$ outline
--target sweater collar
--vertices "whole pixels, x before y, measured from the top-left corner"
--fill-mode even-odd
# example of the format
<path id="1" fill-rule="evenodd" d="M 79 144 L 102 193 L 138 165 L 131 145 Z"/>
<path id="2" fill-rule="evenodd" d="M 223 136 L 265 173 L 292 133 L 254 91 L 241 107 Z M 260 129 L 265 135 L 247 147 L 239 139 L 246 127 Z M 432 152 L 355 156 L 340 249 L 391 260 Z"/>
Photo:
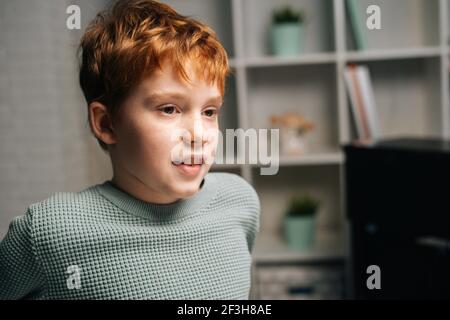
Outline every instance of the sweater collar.
<path id="1" fill-rule="evenodd" d="M 154 221 L 171 221 L 178 220 L 198 212 L 209 203 L 217 192 L 217 183 L 215 175 L 208 173 L 204 176 L 200 190 L 195 194 L 189 198 L 185 198 L 169 204 L 157 204 L 148 202 L 138 199 L 115 186 L 110 180 L 96 186 L 99 193 L 116 206 L 126 212 Z"/>

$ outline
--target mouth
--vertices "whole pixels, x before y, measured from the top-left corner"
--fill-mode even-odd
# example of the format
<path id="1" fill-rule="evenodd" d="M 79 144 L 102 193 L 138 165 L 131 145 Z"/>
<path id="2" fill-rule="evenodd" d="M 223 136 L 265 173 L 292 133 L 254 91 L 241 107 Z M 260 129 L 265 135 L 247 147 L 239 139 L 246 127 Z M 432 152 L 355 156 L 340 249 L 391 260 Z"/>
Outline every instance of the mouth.
<path id="1" fill-rule="evenodd" d="M 197 156 L 193 156 L 190 158 L 179 159 L 172 161 L 172 164 L 176 166 L 182 165 L 191 166 L 200 166 L 206 163 L 203 156 L 201 155 L 195 155 Z"/>
<path id="2" fill-rule="evenodd" d="M 180 162 L 172 161 L 172 164 L 176 166 L 184 165 L 189 166 L 200 166 L 204 164 L 203 162 L 199 163 L 185 163 L 184 161 Z"/>
<path id="3" fill-rule="evenodd" d="M 186 176 L 196 176 L 200 171 L 203 166 L 204 162 L 204 161 L 203 157 L 196 157 L 195 162 L 193 156 L 191 159 L 187 159 L 180 161 L 172 161 L 172 165 L 182 174 Z"/>

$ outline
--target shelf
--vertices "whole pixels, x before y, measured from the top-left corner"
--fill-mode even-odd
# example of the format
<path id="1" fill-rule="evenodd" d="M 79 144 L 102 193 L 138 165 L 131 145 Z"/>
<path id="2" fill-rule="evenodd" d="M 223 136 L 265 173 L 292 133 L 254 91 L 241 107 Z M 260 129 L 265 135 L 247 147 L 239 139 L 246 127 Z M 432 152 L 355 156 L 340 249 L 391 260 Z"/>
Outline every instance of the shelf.
<path id="1" fill-rule="evenodd" d="M 289 202 L 292 196 L 308 194 L 320 200 L 321 204 L 316 217 L 315 226 L 317 243 L 321 243 L 320 248 L 327 243 L 334 243 L 334 240 L 330 241 L 326 239 L 335 238 L 340 233 L 344 227 L 341 210 L 340 202 L 341 192 L 339 191 L 340 183 L 340 166 L 324 165 L 318 166 L 290 166 L 280 167 L 277 175 L 261 175 L 258 167 L 252 167 L 253 179 L 253 185 L 260 198 L 261 208 L 261 236 L 270 235 L 279 235 L 283 228 L 283 218 Z"/>
<path id="2" fill-rule="evenodd" d="M 282 5 L 272 0 L 246 0 L 237 2 L 242 6 L 238 9 L 242 12 L 241 24 L 242 22 L 243 49 L 245 57 L 255 58 L 264 57 L 271 54 L 270 49 L 270 41 L 269 37 L 272 20 L 273 10 Z M 307 13 L 303 51 L 306 54 L 313 54 L 325 52 L 334 52 L 335 48 L 334 33 L 333 1 L 325 0 L 304 0 L 300 2 L 296 0 L 285 0 L 284 3 L 289 4 L 295 9 L 303 9 Z M 314 34 L 314 37 L 308 35 Z"/>
<path id="3" fill-rule="evenodd" d="M 439 57 L 441 53 L 441 47 L 425 47 L 423 48 L 413 48 L 391 49 L 374 50 L 364 51 L 351 51 L 345 55 L 347 62 L 368 61 L 388 60 L 403 59 L 426 58 L 429 57 Z"/>
<path id="4" fill-rule="evenodd" d="M 342 153 L 338 152 L 332 152 L 328 153 L 307 154 L 298 156 L 281 156 L 279 164 L 281 166 L 299 166 L 314 165 L 339 164 L 343 163 L 343 157 Z M 265 165 L 259 164 L 252 164 L 252 166 L 263 166 Z"/>
<path id="5" fill-rule="evenodd" d="M 319 65 L 285 66 L 249 69 L 247 73 L 248 89 L 246 110 L 250 116 L 248 126 L 252 128 L 271 128 L 270 118 L 274 115 L 279 115 L 286 112 L 297 112 L 316 125 L 308 135 L 309 152 L 313 154 L 322 153 L 332 150 L 339 150 L 339 137 L 337 123 L 338 111 L 336 91 L 336 66 L 332 64 L 317 64 Z M 304 158 L 298 163 L 307 163 L 309 158 Z M 292 163 L 291 159 L 286 159 L 286 164 Z"/>
<path id="6" fill-rule="evenodd" d="M 377 110 L 380 120 L 380 126 L 381 138 L 392 138 L 400 136 L 406 136 L 427 137 L 440 135 L 442 131 L 442 121 L 441 94 L 440 75 L 441 61 L 439 56 L 427 59 L 418 58 L 414 59 L 388 60 L 384 61 L 375 60 L 364 63 L 369 67 Z M 350 126 L 356 132 L 352 115 Z M 354 132 L 351 138 L 356 138 Z M 349 101 L 348 106 L 351 106 Z"/>
<path id="7" fill-rule="evenodd" d="M 331 243 L 327 245 L 322 244 L 315 247 L 308 251 L 298 251 L 288 248 L 284 240 L 276 236 L 262 235 L 256 239 L 255 246 L 253 253 L 253 257 L 256 263 L 297 263 L 330 260 L 346 259 L 347 254 L 343 248 L 335 243 Z"/>
<path id="8" fill-rule="evenodd" d="M 332 53 L 311 53 L 297 56 L 289 57 L 282 57 L 268 56 L 256 58 L 249 58 L 242 61 L 241 65 L 248 67 L 270 67 L 295 65 L 310 64 L 319 64 L 334 63 L 336 60 L 336 54 Z"/>
<path id="9" fill-rule="evenodd" d="M 337 153 L 308 154 L 301 156 L 295 157 L 289 156 L 285 156 L 281 157 L 280 161 L 280 165 L 284 166 L 295 165 L 308 165 L 331 164 L 341 164 L 343 161 L 343 155 L 339 152 L 335 152 Z"/>
<path id="10" fill-rule="evenodd" d="M 366 42 L 368 50 L 373 50 L 399 48 L 435 47 L 440 45 L 440 25 L 439 17 L 440 5 L 439 0 L 406 0 L 384 1 L 360 0 L 356 0 L 357 14 L 360 18 L 362 27 L 361 29 L 362 35 Z M 377 30 L 371 30 L 365 27 L 365 20 L 368 16 L 366 12 L 367 7 L 373 4 L 379 5 L 381 12 L 381 29 Z M 355 46 L 353 39 L 352 25 L 351 24 L 347 9 L 345 12 L 347 49 L 354 50 Z"/>

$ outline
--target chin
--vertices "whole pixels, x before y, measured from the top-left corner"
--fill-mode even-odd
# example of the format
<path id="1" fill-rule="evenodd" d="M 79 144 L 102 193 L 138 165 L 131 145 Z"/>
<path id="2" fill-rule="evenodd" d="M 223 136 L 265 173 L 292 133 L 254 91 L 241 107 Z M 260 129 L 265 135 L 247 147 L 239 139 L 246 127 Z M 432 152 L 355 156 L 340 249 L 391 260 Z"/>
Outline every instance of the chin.
<path id="1" fill-rule="evenodd" d="M 187 198 L 193 196 L 199 191 L 200 185 L 202 181 L 203 177 L 202 178 L 202 179 L 198 179 L 190 181 L 179 182 L 175 182 L 176 185 L 172 187 L 172 194 L 174 194 L 176 198 Z"/>

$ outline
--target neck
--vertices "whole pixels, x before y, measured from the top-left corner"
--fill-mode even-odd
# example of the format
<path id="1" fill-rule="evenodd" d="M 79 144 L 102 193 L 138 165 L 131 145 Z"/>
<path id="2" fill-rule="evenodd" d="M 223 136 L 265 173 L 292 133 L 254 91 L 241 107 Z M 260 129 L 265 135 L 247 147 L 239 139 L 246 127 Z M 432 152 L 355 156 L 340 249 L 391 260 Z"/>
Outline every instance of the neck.
<path id="1" fill-rule="evenodd" d="M 111 181 L 116 187 L 138 199 L 147 202 L 157 204 L 169 204 L 174 203 L 180 200 L 179 198 L 170 197 L 166 193 L 160 192 L 151 188 L 144 183 L 137 177 L 123 169 L 113 164 L 113 176 Z"/>

